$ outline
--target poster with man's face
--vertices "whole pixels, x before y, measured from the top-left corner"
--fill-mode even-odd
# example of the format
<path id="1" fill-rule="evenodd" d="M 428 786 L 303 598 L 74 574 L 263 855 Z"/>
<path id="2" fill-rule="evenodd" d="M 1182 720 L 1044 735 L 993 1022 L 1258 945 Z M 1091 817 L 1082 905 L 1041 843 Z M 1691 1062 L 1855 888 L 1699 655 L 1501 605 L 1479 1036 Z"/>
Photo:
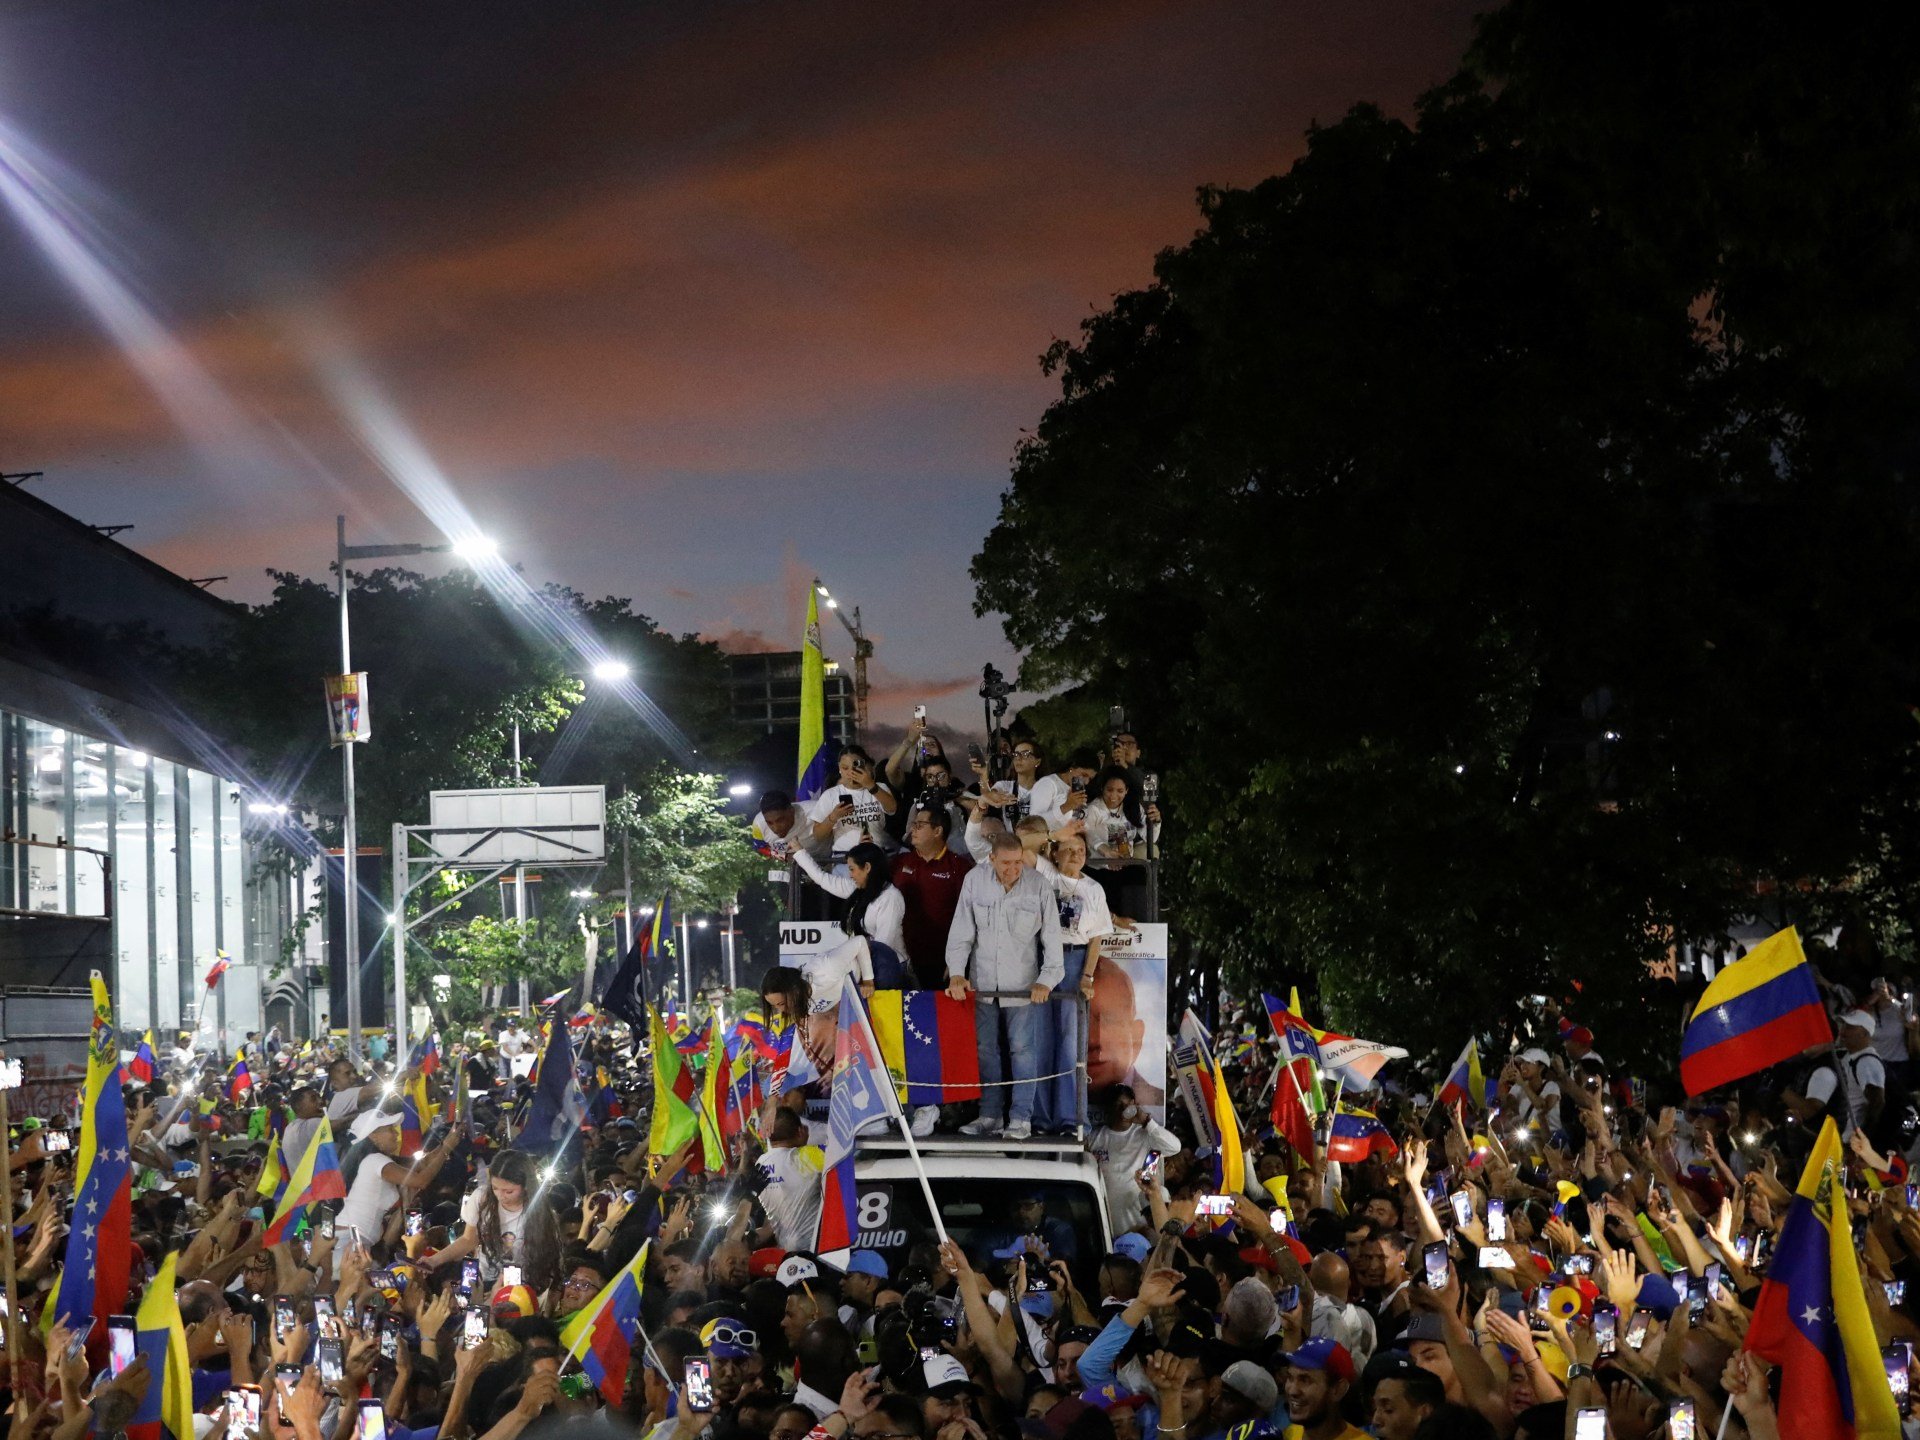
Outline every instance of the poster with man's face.
<path id="1" fill-rule="evenodd" d="M 1087 1053 L 1089 1094 L 1099 1094 L 1115 1084 L 1126 1084 L 1134 1091 L 1135 1101 L 1163 1124 L 1166 1106 L 1168 926 L 1152 922 L 1105 938 L 1089 1009 Z"/>

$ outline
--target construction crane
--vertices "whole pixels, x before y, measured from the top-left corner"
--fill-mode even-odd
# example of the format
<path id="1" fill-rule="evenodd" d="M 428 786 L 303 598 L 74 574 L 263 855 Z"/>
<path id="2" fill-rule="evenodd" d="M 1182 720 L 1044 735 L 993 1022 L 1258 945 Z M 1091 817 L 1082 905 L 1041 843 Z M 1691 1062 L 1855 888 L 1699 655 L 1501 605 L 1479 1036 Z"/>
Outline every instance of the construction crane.
<path id="1" fill-rule="evenodd" d="M 867 663 L 874 650 L 873 642 L 867 638 L 862 625 L 858 606 L 852 608 L 852 619 L 816 575 L 813 582 L 817 592 L 828 608 L 834 612 L 854 642 L 854 690 L 856 733 L 863 734 L 867 731 L 869 686 Z"/>

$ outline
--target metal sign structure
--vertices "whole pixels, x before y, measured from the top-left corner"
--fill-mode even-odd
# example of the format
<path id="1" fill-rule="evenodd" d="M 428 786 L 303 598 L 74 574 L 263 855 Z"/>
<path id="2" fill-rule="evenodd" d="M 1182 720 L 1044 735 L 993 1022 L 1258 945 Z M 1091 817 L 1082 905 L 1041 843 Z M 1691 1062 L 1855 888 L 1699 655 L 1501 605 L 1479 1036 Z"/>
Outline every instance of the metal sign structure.
<path id="1" fill-rule="evenodd" d="M 482 885 L 514 871 L 516 919 L 525 922 L 525 868 L 597 867 L 606 863 L 606 797 L 604 785 L 437 791 L 430 794 L 430 823 L 421 826 L 393 825 L 394 911 L 389 921 L 393 942 L 395 1058 L 401 1064 L 409 1052 L 406 950 L 408 932 Z M 413 887 L 445 870 L 480 871 L 469 888 L 409 919 L 406 904 Z"/>

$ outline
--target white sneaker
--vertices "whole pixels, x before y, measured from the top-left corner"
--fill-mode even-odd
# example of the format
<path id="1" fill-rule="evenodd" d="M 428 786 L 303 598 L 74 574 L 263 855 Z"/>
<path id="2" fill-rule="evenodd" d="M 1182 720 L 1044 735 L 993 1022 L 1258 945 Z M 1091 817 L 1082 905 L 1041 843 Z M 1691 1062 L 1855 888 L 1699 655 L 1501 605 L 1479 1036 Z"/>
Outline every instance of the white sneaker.
<path id="1" fill-rule="evenodd" d="M 972 1137 L 983 1137 L 1000 1133 L 1003 1121 L 998 1118 L 983 1116 L 961 1127 L 960 1133 Z"/>
<path id="2" fill-rule="evenodd" d="M 912 1114 L 910 1128 L 912 1135 L 916 1138 L 925 1138 L 933 1134 L 940 1116 L 940 1107 L 936 1105 L 926 1105 L 917 1108 Z"/>
<path id="3" fill-rule="evenodd" d="M 1030 1121 L 1024 1120 L 1010 1122 L 998 1131 L 1000 1138 L 1012 1140 L 1024 1140 L 1032 1136 L 1032 1126 Z"/>

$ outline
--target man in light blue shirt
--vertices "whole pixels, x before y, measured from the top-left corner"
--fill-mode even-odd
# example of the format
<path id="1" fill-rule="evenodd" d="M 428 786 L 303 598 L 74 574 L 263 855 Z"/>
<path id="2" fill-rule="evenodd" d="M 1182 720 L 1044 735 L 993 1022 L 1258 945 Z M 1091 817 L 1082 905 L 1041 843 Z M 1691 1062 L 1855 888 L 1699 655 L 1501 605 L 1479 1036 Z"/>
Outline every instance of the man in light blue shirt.
<path id="1" fill-rule="evenodd" d="M 962 886 L 947 945 L 948 995 L 962 1000 L 970 989 L 986 992 L 976 1002 L 976 1038 L 983 1093 L 980 1117 L 962 1129 L 967 1135 L 1025 1139 L 1032 1135 L 1031 1117 L 1037 1093 L 1042 1038 L 1050 1018 L 1046 1003 L 1065 973 L 1058 911 L 1050 882 L 1024 864 L 1022 846 L 1016 836 L 1004 833 L 994 839 L 989 865 L 971 870 Z M 1025 997 L 987 998 L 987 994 L 1025 991 Z"/>

